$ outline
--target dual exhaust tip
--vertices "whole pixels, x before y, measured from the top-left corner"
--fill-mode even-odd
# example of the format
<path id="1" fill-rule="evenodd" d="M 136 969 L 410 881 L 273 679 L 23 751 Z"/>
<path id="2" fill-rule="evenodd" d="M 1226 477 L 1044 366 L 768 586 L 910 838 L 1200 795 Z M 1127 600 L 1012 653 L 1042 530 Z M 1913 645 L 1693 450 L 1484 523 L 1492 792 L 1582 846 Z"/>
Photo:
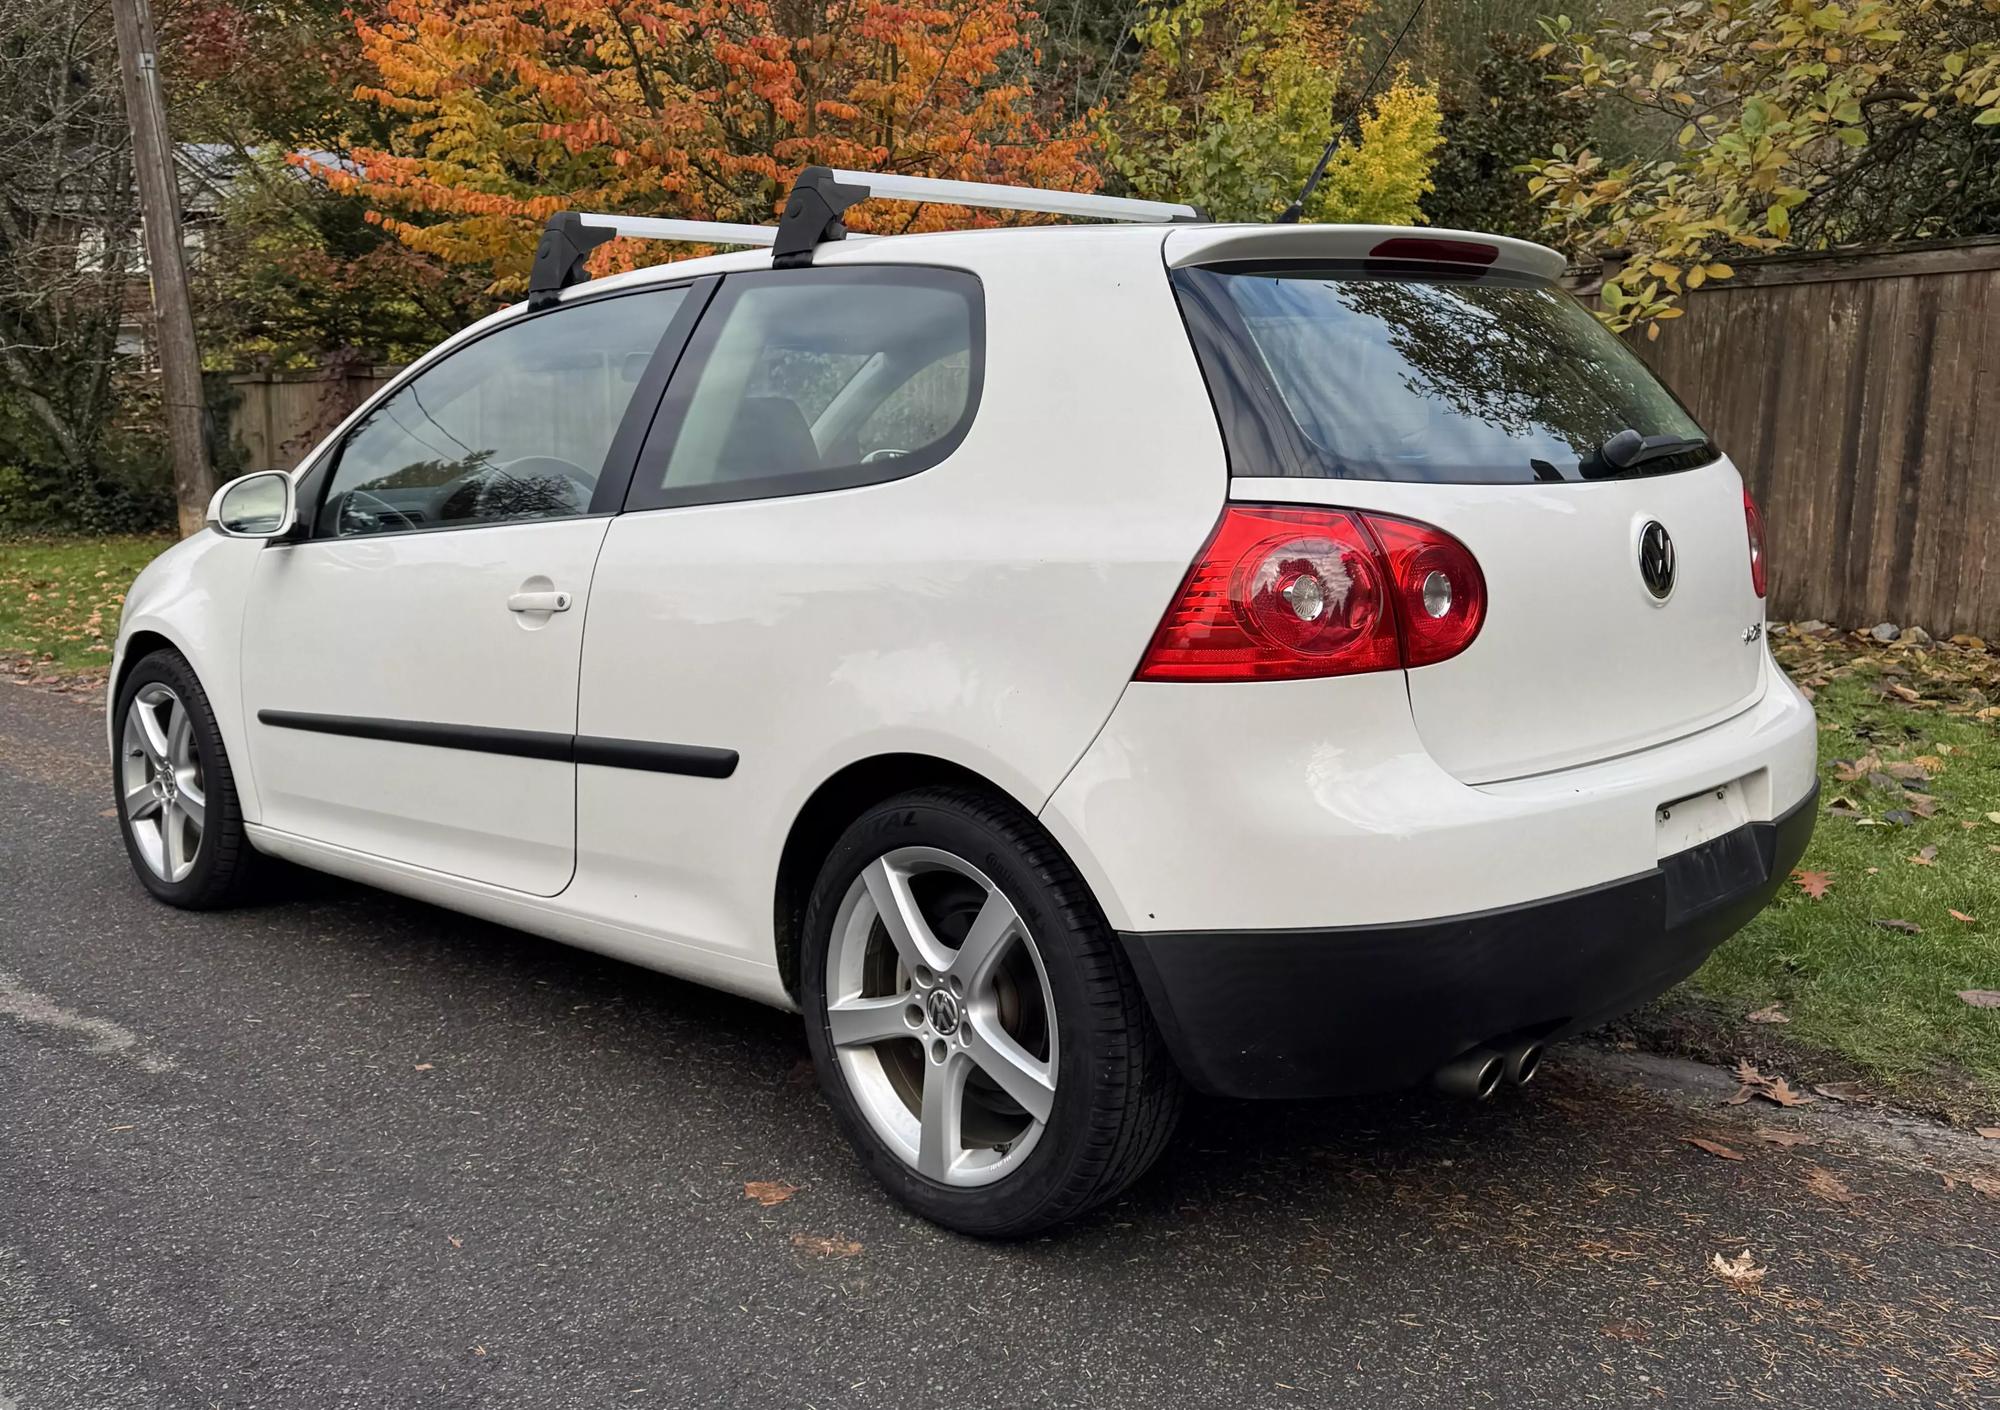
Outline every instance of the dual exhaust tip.
<path id="1" fill-rule="evenodd" d="M 1484 1100 L 1495 1091 L 1503 1079 L 1517 1086 L 1528 1084 L 1538 1071 L 1543 1053 L 1540 1043 L 1528 1042 L 1499 1051 L 1485 1046 L 1475 1047 L 1438 1069 L 1433 1078 L 1433 1086 L 1446 1094 L 1473 1100 Z"/>

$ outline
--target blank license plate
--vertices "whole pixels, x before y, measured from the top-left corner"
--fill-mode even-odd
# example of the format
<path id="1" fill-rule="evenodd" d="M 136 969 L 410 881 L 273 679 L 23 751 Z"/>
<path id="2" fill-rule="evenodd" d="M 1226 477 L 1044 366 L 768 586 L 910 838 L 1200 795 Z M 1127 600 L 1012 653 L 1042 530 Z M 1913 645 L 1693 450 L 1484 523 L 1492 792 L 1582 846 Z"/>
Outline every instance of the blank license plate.
<path id="1" fill-rule="evenodd" d="M 1741 781 L 1732 782 L 1661 806 L 1656 811 L 1656 858 L 1665 858 L 1690 849 L 1744 825 L 1750 820 Z"/>

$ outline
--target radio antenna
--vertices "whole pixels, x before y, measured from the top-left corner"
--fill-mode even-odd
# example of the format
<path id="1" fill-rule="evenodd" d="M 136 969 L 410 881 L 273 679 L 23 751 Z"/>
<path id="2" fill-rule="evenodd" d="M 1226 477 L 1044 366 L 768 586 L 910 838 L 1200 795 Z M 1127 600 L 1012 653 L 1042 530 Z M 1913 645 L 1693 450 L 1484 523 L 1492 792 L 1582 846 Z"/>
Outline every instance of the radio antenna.
<path id="1" fill-rule="evenodd" d="M 1296 199 L 1277 217 L 1274 223 L 1283 224 L 1297 223 L 1302 219 L 1306 204 L 1322 178 L 1346 131 L 1348 124 L 1358 119 L 1382 74 L 1427 1 L 1416 0 L 1415 4 L 1372 74 L 1359 98 L 1333 134 Z"/>

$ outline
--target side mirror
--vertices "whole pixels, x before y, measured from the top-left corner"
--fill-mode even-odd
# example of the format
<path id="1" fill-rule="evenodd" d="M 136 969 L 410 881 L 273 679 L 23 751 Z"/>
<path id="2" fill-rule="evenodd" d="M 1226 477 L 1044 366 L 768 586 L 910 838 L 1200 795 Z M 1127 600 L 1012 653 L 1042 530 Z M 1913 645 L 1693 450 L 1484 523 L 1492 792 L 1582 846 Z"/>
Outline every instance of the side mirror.
<path id="1" fill-rule="evenodd" d="M 295 490 L 291 476 L 285 472 L 271 471 L 247 475 L 230 482 L 217 491 L 207 510 L 207 523 L 226 536 L 266 540 L 283 538 L 292 532 L 296 516 Z"/>

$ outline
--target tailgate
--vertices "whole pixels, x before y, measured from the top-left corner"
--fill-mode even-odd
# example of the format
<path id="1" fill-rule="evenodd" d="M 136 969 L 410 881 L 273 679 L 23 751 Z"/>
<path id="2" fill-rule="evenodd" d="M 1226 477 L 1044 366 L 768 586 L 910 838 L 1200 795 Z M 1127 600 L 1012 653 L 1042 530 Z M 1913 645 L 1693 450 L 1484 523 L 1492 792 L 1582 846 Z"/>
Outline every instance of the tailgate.
<path id="1" fill-rule="evenodd" d="M 1468 783 L 1490 782 L 1577 765 L 1661 743 L 1726 719 L 1755 702 L 1763 689 L 1763 603 L 1752 588 L 1740 478 L 1726 458 L 1692 471 L 1643 479 L 1527 485 L 1457 485 L 1285 478 L 1235 480 L 1231 494 L 1236 500 L 1333 504 L 1403 515 L 1446 529 L 1473 551 L 1487 580 L 1487 617 L 1478 637 L 1458 657 L 1405 672 L 1419 736 L 1441 766 Z M 1649 590 L 1639 562 L 1640 534 L 1652 522 L 1665 528 L 1674 549 L 1673 587 L 1663 600 Z"/>

